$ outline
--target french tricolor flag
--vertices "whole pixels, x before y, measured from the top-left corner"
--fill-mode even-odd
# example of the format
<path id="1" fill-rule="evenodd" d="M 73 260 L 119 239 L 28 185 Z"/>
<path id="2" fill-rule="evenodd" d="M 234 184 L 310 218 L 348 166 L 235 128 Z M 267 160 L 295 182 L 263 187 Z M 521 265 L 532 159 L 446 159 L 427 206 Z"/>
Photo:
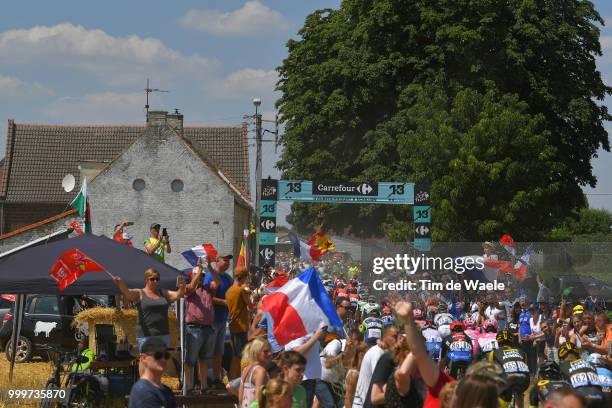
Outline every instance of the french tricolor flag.
<path id="1" fill-rule="evenodd" d="M 209 243 L 205 243 L 185 251 L 181 253 L 184 258 L 194 267 L 198 264 L 198 258 L 202 258 L 205 262 L 205 257 L 209 256 L 213 262 L 215 261 L 218 253 L 217 249 L 213 245 Z"/>
<path id="2" fill-rule="evenodd" d="M 327 294 L 323 285 L 314 267 L 310 267 L 295 278 L 291 280 L 272 294 L 264 297 L 262 311 L 267 312 L 272 321 L 274 337 L 280 345 L 284 345 L 295 339 L 305 336 L 324 326 L 342 328 L 342 323 L 337 314 L 333 303 Z"/>

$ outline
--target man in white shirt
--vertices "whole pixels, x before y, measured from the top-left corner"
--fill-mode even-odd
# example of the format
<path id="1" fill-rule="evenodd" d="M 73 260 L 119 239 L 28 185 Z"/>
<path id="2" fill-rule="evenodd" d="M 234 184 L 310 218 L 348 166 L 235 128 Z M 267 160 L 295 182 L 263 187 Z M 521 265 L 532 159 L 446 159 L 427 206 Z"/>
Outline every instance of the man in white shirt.
<path id="1" fill-rule="evenodd" d="M 302 383 L 300 384 L 306 389 L 307 407 L 311 407 L 314 399 L 317 380 L 321 378 L 322 370 L 320 356 L 320 349 L 319 340 L 326 332 L 325 328 L 320 328 L 313 334 L 296 339 L 290 342 L 285 345 L 285 350 L 293 350 L 303 355 L 306 359 L 306 364 Z"/>
<path id="2" fill-rule="evenodd" d="M 359 408 L 363 407 L 370 386 L 370 382 L 375 368 L 380 358 L 386 350 L 390 349 L 395 343 L 399 334 L 398 329 L 394 326 L 389 326 L 384 330 L 382 338 L 378 340 L 377 344 L 370 348 L 366 353 L 362 361 L 352 406 L 354 408 Z"/>
<path id="3" fill-rule="evenodd" d="M 342 408 L 343 404 L 343 400 L 342 395 L 338 395 L 336 392 L 343 380 L 342 356 L 343 347 L 342 342 L 337 334 L 331 333 L 326 335 L 323 343 L 325 346 L 321 352 L 320 356 L 322 369 L 321 379 L 317 381 L 315 394 L 321 408 Z"/>

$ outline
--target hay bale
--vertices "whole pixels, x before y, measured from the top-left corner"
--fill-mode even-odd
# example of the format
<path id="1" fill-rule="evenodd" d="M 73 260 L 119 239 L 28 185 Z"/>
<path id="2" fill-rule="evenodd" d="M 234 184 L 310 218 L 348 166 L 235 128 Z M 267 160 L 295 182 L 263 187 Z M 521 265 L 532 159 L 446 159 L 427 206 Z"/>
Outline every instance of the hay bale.
<path id="1" fill-rule="evenodd" d="M 93 307 L 82 311 L 75 316 L 72 325 L 81 329 L 86 323 L 90 333 L 89 340 L 89 346 L 91 350 L 96 350 L 95 335 L 95 325 L 100 324 L 113 324 L 118 341 L 126 336 L 129 342 L 135 347 L 137 346 L 136 335 L 136 325 L 138 312 L 136 308 L 120 309 L 109 307 Z M 177 320 L 174 311 L 169 311 L 168 314 L 171 343 L 171 347 L 177 347 L 179 344 L 179 330 Z"/>

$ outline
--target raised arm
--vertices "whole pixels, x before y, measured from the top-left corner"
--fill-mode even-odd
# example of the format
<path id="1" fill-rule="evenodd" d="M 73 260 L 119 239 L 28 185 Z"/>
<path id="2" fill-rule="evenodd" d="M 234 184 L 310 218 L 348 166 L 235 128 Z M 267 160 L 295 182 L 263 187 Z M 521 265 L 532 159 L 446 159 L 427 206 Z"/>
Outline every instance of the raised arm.
<path id="1" fill-rule="evenodd" d="M 177 284 L 178 290 L 176 291 L 168 291 L 168 300 L 172 302 L 175 302 L 184 296 L 185 292 L 185 284 L 184 279 L 182 276 L 178 276 L 180 277 L 177 277 Z"/>
<path id="2" fill-rule="evenodd" d="M 406 334 L 408 342 L 411 346 L 411 353 L 416 363 L 416 365 L 426 385 L 431 388 L 435 386 L 439 377 L 439 370 L 435 363 L 430 357 L 427 352 L 424 339 L 419 331 L 413 318 L 413 308 L 411 303 L 402 301 L 395 305 L 396 314 L 404 321 Z"/>
<path id="3" fill-rule="evenodd" d="M 114 276 L 113 281 L 119 289 L 127 302 L 136 302 L 140 301 L 140 291 L 136 289 L 129 289 L 124 281 L 118 276 Z"/>

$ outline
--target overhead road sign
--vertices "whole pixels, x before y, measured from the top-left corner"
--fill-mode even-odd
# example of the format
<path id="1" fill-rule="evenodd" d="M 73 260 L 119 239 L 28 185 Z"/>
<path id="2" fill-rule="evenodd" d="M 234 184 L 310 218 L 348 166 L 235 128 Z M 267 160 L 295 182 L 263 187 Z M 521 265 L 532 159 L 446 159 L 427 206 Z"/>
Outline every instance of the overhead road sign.
<path id="1" fill-rule="evenodd" d="M 278 200 L 285 200 L 307 202 L 355 203 L 390 204 L 414 204 L 414 183 L 390 182 L 330 182 L 299 180 L 278 180 Z"/>

